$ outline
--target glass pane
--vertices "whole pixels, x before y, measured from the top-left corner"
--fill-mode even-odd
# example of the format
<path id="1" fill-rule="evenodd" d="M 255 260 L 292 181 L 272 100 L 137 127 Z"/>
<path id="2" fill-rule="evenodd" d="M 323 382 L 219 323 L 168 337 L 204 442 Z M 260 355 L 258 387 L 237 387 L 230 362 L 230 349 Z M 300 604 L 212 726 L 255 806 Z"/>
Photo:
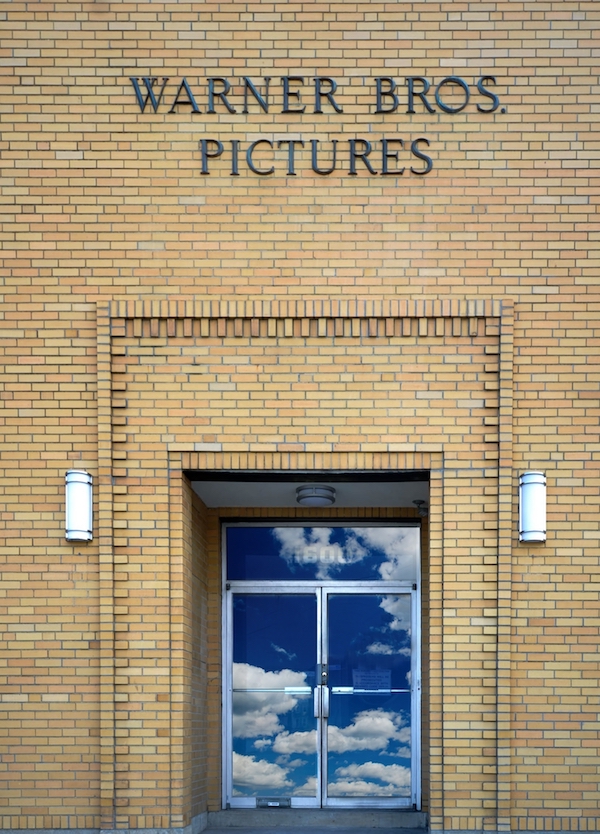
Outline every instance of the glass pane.
<path id="1" fill-rule="evenodd" d="M 227 544 L 227 574 L 229 580 L 299 580 L 314 579 L 321 580 L 416 581 L 419 552 L 419 526 L 340 527 L 318 526 L 246 527 L 236 526 L 226 528 Z"/>
<path id="2" fill-rule="evenodd" d="M 409 798 L 411 794 L 410 705 L 410 694 L 401 694 L 386 696 L 343 695 L 332 692 L 328 728 L 328 797 L 388 797 Z"/>
<path id="3" fill-rule="evenodd" d="M 233 797 L 287 796 L 317 797 L 317 741 L 316 720 L 313 713 L 313 701 L 317 656 L 317 604 L 315 595 L 267 595 L 235 594 L 233 600 L 233 749 L 232 753 Z"/>
<path id="4" fill-rule="evenodd" d="M 388 797 L 409 798 L 411 794 L 411 639 L 410 596 L 406 594 L 342 594 L 329 596 L 328 615 L 328 648 L 330 696 L 330 713 L 327 732 L 327 752 L 328 796 L 333 797 Z"/>

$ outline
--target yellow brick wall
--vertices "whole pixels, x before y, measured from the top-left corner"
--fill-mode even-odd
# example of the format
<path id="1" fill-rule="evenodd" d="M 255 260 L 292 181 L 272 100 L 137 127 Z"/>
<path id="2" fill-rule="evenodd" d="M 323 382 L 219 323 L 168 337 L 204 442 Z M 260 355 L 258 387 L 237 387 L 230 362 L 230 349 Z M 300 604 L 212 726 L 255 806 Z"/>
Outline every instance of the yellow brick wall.
<path id="1" fill-rule="evenodd" d="M 432 822 L 437 829 L 598 830 L 597 642 L 599 477 L 597 82 L 598 4 L 592 0 L 380 3 L 14 2 L 0 3 L 0 248 L 1 638 L 0 704 L 9 734 L 2 746 L 0 824 L 6 828 L 180 827 L 215 802 L 218 773 L 201 769 L 200 746 L 205 732 L 207 761 L 217 761 L 219 667 L 206 646 L 219 635 L 218 566 L 205 560 L 218 536 L 182 479 L 180 453 L 222 454 L 234 470 L 255 455 L 315 455 L 315 470 L 346 454 L 342 468 L 378 468 L 386 454 L 435 455 L 430 554 L 430 760 L 426 777 Z M 406 75 L 439 80 L 457 74 L 473 86 L 482 75 L 494 75 L 501 106 L 494 114 L 478 112 L 476 94 L 461 113 L 406 113 Z M 430 140 L 431 173 L 387 176 L 348 172 L 348 140 L 372 140 L 378 171 L 382 137 Z M 548 472 L 548 543 L 540 548 L 516 545 L 516 474 L 531 467 Z M 64 542 L 63 479 L 68 468 L 87 468 L 95 477 L 97 535 L 89 546 Z M 168 103 L 184 75 L 198 96 L 200 115 L 183 106 L 140 114 L 129 76 L 168 77 Z M 244 162 L 247 145 L 257 139 L 306 141 L 296 149 L 296 176 L 287 176 L 287 146 L 275 150 L 273 176 L 252 175 Z M 232 177 L 226 153 L 201 175 L 201 138 L 240 141 L 240 177 Z M 311 78 L 335 77 L 344 113 L 312 113 Z M 254 101 L 243 115 L 239 79 L 272 77 L 273 105 L 266 115 Z M 323 177 L 311 171 L 310 140 L 339 141 L 340 171 Z M 237 113 L 206 113 L 208 76 L 230 78 Z M 395 114 L 374 114 L 374 77 L 396 78 L 402 103 Z M 303 115 L 281 113 L 281 76 L 305 76 Z"/>
<path id="2" fill-rule="evenodd" d="M 83 828 L 98 824 L 99 734 L 99 567 L 95 546 L 64 545 L 64 471 L 81 466 L 94 470 L 97 464 L 96 359 L 95 315 L 89 309 L 49 315 L 42 329 L 31 322 L 31 312 L 20 308 L 18 323 L 6 304 L 2 329 L 2 439 L 1 518 L 2 574 L 0 586 L 2 632 L 0 706 L 3 733 L 1 766 L 3 797 L 0 803 L 2 827 L 65 828 L 74 816 Z"/>
<path id="3" fill-rule="evenodd" d="M 28 304 L 34 321 L 39 303 L 57 304 L 114 297 L 238 297 L 377 296 L 515 295 L 528 304 L 558 301 L 557 292 L 583 292 L 598 266 L 587 241 L 595 210 L 594 152 L 596 75 L 593 53 L 598 14 L 595 2 L 508 2 L 474 3 L 254 3 L 241 9 L 238 4 L 67 2 L 3 4 L 5 102 L 2 139 L 4 214 L 3 252 L 9 307 Z M 217 159 L 209 176 L 202 176 L 198 140 L 211 137 L 247 143 L 263 136 L 275 141 L 293 138 L 346 141 L 363 135 L 378 143 L 384 135 L 409 139 L 426 136 L 435 168 L 426 176 L 383 177 L 343 172 L 326 177 L 311 173 L 309 147 L 298 148 L 297 177 L 286 176 L 286 147 L 279 150 L 276 174 L 267 177 L 251 174 L 243 164 L 237 178 Z M 405 76 L 425 76 L 434 86 L 449 75 L 462 75 L 471 87 L 485 74 L 494 75 L 501 106 L 491 115 L 476 110 L 490 102 L 476 94 L 459 114 L 429 113 L 417 102 L 415 115 L 407 114 Z M 168 91 L 158 113 L 140 112 L 129 77 L 169 77 Z M 311 80 L 317 74 L 336 78 L 344 113 L 312 113 Z M 241 77 L 272 77 L 273 103 L 267 115 L 255 103 L 241 113 Z M 395 114 L 374 114 L 374 78 L 387 75 L 397 80 L 402 103 Z M 215 114 L 207 114 L 206 77 L 223 75 L 234 84 L 235 115 L 219 103 Z M 304 76 L 305 114 L 282 114 L 281 76 Z M 167 113 L 183 76 L 195 90 L 202 113 L 191 114 L 189 106 Z"/>

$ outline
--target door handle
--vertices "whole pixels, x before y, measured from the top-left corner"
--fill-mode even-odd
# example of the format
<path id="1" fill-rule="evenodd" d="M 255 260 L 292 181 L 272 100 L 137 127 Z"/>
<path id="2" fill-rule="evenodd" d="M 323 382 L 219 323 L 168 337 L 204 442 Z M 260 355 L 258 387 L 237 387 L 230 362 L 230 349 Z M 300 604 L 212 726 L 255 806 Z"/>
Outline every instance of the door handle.
<path id="1" fill-rule="evenodd" d="M 325 718 L 329 718 L 330 691 L 328 686 L 316 685 L 314 689 L 313 698 L 313 705 L 314 717 L 317 718 L 321 717 Z"/>

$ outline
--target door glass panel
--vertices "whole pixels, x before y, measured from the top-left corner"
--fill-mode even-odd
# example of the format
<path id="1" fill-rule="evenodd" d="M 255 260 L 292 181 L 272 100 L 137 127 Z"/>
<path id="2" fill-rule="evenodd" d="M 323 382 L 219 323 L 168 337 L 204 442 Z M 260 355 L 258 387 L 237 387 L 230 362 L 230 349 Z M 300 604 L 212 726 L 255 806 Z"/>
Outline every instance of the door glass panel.
<path id="1" fill-rule="evenodd" d="M 232 792 L 234 797 L 316 797 L 318 769 L 317 754 L 317 721 L 314 716 L 313 703 L 317 657 L 317 602 L 315 594 L 251 594 L 237 593 L 233 595 Z"/>
<path id="2" fill-rule="evenodd" d="M 411 605 L 409 594 L 362 594 L 331 594 L 328 598 L 328 661 L 330 696 L 330 710 L 327 729 L 327 796 L 332 797 L 386 797 L 409 798 L 411 794 Z"/>
<path id="3" fill-rule="evenodd" d="M 409 524 L 393 526 L 355 527 L 321 526 L 231 526 L 226 528 L 227 544 L 227 579 L 232 580 L 318 580 L 409 581 L 416 582 L 419 548 L 419 526 Z"/>

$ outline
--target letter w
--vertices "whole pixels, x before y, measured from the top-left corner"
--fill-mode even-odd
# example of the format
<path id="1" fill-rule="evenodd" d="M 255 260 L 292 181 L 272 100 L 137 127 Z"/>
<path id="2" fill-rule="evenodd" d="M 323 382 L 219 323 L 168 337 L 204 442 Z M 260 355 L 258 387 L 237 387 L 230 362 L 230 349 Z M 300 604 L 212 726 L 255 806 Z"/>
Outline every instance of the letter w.
<path id="1" fill-rule="evenodd" d="M 144 83 L 146 90 L 146 95 L 144 99 L 142 92 L 138 83 L 138 79 L 134 77 L 130 77 L 130 81 L 132 82 L 141 112 L 143 113 L 149 100 L 151 103 L 155 114 L 162 99 L 165 87 L 169 79 L 163 77 L 163 82 L 158 97 L 156 97 L 153 89 L 158 79 L 155 77 L 144 77 L 140 80 Z"/>

